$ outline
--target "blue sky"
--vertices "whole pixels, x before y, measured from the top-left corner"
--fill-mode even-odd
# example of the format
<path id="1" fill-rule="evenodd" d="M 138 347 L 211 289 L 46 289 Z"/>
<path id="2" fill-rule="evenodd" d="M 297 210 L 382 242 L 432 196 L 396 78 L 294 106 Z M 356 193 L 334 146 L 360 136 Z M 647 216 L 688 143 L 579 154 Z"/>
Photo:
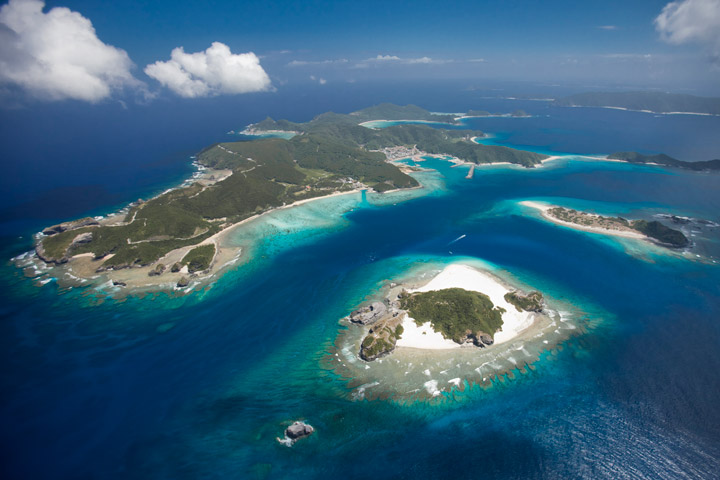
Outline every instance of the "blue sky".
<path id="1" fill-rule="evenodd" d="M 720 94 L 720 0 L 634 1 L 607 0 L 603 2 L 553 1 L 460 1 L 440 2 L 338 1 L 334 2 L 132 1 L 101 2 L 84 0 L 47 1 L 40 15 L 41 0 L 13 0 L 3 8 L 19 12 L 34 3 L 36 20 L 30 32 L 18 32 L 24 24 L 9 14 L 0 18 L 0 41 L 17 47 L 1 47 L 0 93 L 49 101 L 71 99 L 93 102 L 126 97 L 148 101 L 173 94 L 186 98 L 278 90 L 288 84 L 380 81 L 384 79 L 461 79 L 520 80 L 553 83 L 579 83 L 592 88 L 655 88 L 699 94 Z M 65 35 L 77 39 L 74 28 L 84 29 L 76 20 L 82 16 L 94 29 L 98 44 L 91 50 L 75 44 L 63 52 L 54 52 L 57 39 Z M 48 22 L 40 21 L 57 7 L 67 7 L 68 28 L 59 33 L 45 34 Z M 61 83 L 61 75 L 72 75 L 76 86 L 80 75 L 101 83 L 76 92 Z M 221 71 L 213 79 L 191 70 L 198 51 L 212 71 Z M 57 65 L 47 70 L 47 62 L 67 62 L 69 57 L 80 56 L 79 63 L 97 57 L 91 65 Z M 183 47 L 174 61 L 170 61 L 172 50 Z M 224 67 L 234 62 L 244 63 L 245 67 Z M 44 84 L 39 76 L 53 74 Z M 656 19 L 665 14 L 663 26 Z M 253 57 L 237 56 L 253 52 Z"/>
<path id="2" fill-rule="evenodd" d="M 128 2 L 69 1 L 47 2 L 47 6 L 68 6 L 91 19 L 101 38 L 132 52 L 139 63 L 149 62 L 178 45 L 184 45 L 189 52 L 204 49 L 213 41 L 220 41 L 244 50 L 266 53 L 276 50 L 292 50 L 317 55 L 351 56 L 378 53 L 432 53 L 467 56 L 516 53 L 520 50 L 530 53 L 609 53 L 638 49 L 644 53 L 670 50 L 660 43 L 652 22 L 667 1 L 613 1 L 597 2 L 559 1 L 545 2 L 515 1 L 489 2 L 473 1 L 439 2 L 435 1 L 393 2 L 382 1 L 292 2 L 265 1 L 261 2 Z M 608 25 L 618 26 L 615 31 L 596 28 Z"/>

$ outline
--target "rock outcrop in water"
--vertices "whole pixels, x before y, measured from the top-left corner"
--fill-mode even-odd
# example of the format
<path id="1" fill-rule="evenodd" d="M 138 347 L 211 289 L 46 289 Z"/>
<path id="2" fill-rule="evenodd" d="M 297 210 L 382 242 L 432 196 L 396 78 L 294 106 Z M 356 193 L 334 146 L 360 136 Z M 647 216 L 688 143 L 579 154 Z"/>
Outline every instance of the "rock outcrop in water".
<path id="1" fill-rule="evenodd" d="M 351 313 L 349 317 L 351 322 L 354 323 L 364 325 L 369 325 L 376 322 L 388 312 L 387 306 L 381 302 L 373 302 L 372 304 L 358 309 Z"/>
<path id="2" fill-rule="evenodd" d="M 359 355 L 362 360 L 368 361 L 372 361 L 389 354 L 394 351 L 397 341 L 403 333 L 402 320 L 404 316 L 391 314 L 373 324 L 361 345 Z"/>
<path id="3" fill-rule="evenodd" d="M 314 432 L 314 428 L 310 425 L 304 422 L 300 421 L 295 421 L 293 424 L 286 428 L 283 439 L 277 438 L 277 441 L 288 446 L 292 446 L 295 442 L 301 439 L 309 436 Z"/>

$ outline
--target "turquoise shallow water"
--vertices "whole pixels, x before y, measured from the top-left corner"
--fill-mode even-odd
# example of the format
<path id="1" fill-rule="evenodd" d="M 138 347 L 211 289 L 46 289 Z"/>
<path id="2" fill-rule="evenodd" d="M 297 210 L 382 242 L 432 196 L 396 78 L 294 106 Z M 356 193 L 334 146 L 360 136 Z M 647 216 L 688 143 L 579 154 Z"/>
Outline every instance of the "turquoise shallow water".
<path id="1" fill-rule="evenodd" d="M 708 478 L 720 468 L 719 436 L 720 299 L 719 230 L 700 229 L 693 238 L 706 263 L 659 253 L 639 242 L 619 240 L 554 226 L 528 213 L 518 202 L 529 198 L 611 214 L 647 216 L 662 212 L 720 221 L 720 176 L 569 158 L 533 170 L 497 167 L 477 169 L 473 180 L 465 180 L 466 170 L 435 159 L 422 164 L 439 172 L 425 174 L 433 193 L 378 197 L 357 195 L 334 198 L 274 213 L 238 233 L 232 240 L 247 249 L 248 259 L 204 291 L 183 298 L 161 294 L 100 302 L 96 290 L 76 288 L 59 293 L 53 281 L 39 288 L 8 265 L 1 271 L 4 296 L 0 337 L 3 355 L 2 446 L 9 454 L 4 467 L 14 478 L 368 478 L 478 478 L 478 472 L 489 478 Z M 337 322 L 363 300 L 419 264 L 443 264 L 465 257 L 480 258 L 520 281 L 578 308 L 581 334 L 546 352 L 532 368 L 484 388 L 465 388 L 431 402 L 353 401 L 353 389 L 326 361 L 342 326 Z M 289 449 L 274 441 L 289 421 L 301 418 L 315 426 L 318 433 Z"/>

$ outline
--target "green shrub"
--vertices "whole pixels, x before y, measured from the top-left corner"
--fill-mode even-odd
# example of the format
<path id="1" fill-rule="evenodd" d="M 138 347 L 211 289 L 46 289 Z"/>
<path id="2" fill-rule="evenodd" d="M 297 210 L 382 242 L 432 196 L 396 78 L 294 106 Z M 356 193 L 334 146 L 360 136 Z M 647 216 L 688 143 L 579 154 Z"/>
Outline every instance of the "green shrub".
<path id="1" fill-rule="evenodd" d="M 465 339 L 467 329 L 474 333 L 481 331 L 493 336 L 502 326 L 502 315 L 506 310 L 495 306 L 487 295 L 458 288 L 451 288 L 442 290 L 411 294 L 412 295 L 401 300 L 402 308 L 406 309 L 419 326 L 429 321 L 434 330 L 442 333 L 444 337 L 460 343 Z"/>
<path id="2" fill-rule="evenodd" d="M 181 263 L 188 266 L 188 272 L 193 273 L 199 271 L 203 271 L 208 269 L 214 257 L 216 250 L 214 244 L 207 244 L 192 249 L 186 254 Z"/>

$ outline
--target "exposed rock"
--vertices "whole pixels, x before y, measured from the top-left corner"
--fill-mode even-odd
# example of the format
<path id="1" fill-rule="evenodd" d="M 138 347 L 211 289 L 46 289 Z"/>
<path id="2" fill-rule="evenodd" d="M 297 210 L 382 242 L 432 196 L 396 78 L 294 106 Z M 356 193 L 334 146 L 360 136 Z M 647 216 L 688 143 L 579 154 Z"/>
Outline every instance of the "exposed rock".
<path id="1" fill-rule="evenodd" d="M 92 232 L 86 232 L 80 234 L 75 237 L 71 243 L 70 247 L 72 247 L 81 244 L 89 243 L 93 240 L 93 236 Z"/>
<path id="2" fill-rule="evenodd" d="M 515 306 L 515 307 L 519 312 L 526 311 L 539 313 L 543 311 L 543 294 L 537 291 L 533 291 L 526 295 L 522 295 L 518 290 L 513 292 L 509 292 L 503 297 L 507 302 Z"/>
<path id="3" fill-rule="evenodd" d="M 188 286 L 189 284 L 189 280 L 187 277 L 183 276 L 176 284 L 178 288 L 183 288 Z"/>
<path id="4" fill-rule="evenodd" d="M 116 280 L 113 280 L 112 283 L 115 286 L 126 286 L 128 285 L 124 282 Z"/>
<path id="5" fill-rule="evenodd" d="M 361 308 L 351 313 L 349 318 L 351 322 L 363 325 L 368 325 L 374 323 L 386 314 L 387 308 L 385 304 L 381 302 L 373 302 L 372 304 Z"/>
<path id="6" fill-rule="evenodd" d="M 465 337 L 460 339 L 459 343 L 460 345 L 473 344 L 477 345 L 477 340 L 475 334 L 473 334 L 471 330 L 466 330 L 465 335 Z"/>
<path id="7" fill-rule="evenodd" d="M 47 253 L 44 248 L 42 242 L 39 242 L 35 247 L 36 255 L 42 260 L 47 263 L 51 263 L 58 264 L 66 263 L 68 261 L 68 257 L 65 255 L 59 258 L 54 257 L 48 254 Z"/>
<path id="8" fill-rule="evenodd" d="M 680 217 L 675 215 L 671 215 L 670 217 L 673 222 L 673 223 L 680 224 L 688 224 L 691 222 L 690 218 L 684 217 Z"/>
<path id="9" fill-rule="evenodd" d="M 171 272 L 175 273 L 179 272 L 182 268 L 182 267 L 181 263 L 177 262 L 173 264 L 171 268 Z"/>
<path id="10" fill-rule="evenodd" d="M 473 332 L 470 330 L 466 330 L 465 336 L 460 343 L 461 345 L 472 344 L 479 348 L 484 348 L 493 344 L 494 340 L 492 336 L 486 333 L 481 331 Z"/>
<path id="11" fill-rule="evenodd" d="M 401 336 L 403 332 L 402 322 L 403 316 L 399 315 L 395 316 L 389 316 L 375 323 L 369 331 L 367 336 L 363 339 L 360 350 L 359 355 L 362 360 L 368 361 L 372 361 L 389 354 L 394 351 L 397 341 Z"/>
<path id="12" fill-rule="evenodd" d="M 100 224 L 95 220 L 96 219 L 89 217 L 84 218 L 68 222 L 65 222 L 45 228 L 42 233 L 45 235 L 52 235 L 66 231 L 70 230 L 74 230 L 80 228 L 90 226 L 96 226 Z"/>
<path id="13" fill-rule="evenodd" d="M 490 335 L 486 333 L 482 332 L 477 332 L 475 336 L 476 338 L 476 346 L 481 346 L 481 345 L 478 344 L 480 343 L 484 344 L 482 346 L 488 346 L 493 345 L 494 341 L 493 337 Z"/>
<path id="14" fill-rule="evenodd" d="M 158 276 L 165 272 L 165 265 L 160 263 L 153 269 L 147 274 L 150 276 Z"/>
<path id="15" fill-rule="evenodd" d="M 70 257 L 69 251 L 74 247 L 78 245 L 88 243 L 92 241 L 92 232 L 86 232 L 77 235 L 65 249 L 60 257 L 53 256 L 47 253 L 42 241 L 38 242 L 35 246 L 35 250 L 38 257 L 46 263 L 63 264 L 68 262 Z"/>
<path id="16" fill-rule="evenodd" d="M 297 440 L 301 438 L 306 437 L 310 435 L 314 432 L 314 428 L 312 426 L 301 421 L 296 421 L 285 430 L 285 435 L 289 438 L 293 440 Z"/>
<path id="17" fill-rule="evenodd" d="M 284 438 L 275 438 L 278 442 L 287 446 L 290 447 L 297 441 L 310 435 L 314 432 L 314 428 L 310 425 L 301 421 L 296 421 L 286 429 L 284 433 Z"/>

